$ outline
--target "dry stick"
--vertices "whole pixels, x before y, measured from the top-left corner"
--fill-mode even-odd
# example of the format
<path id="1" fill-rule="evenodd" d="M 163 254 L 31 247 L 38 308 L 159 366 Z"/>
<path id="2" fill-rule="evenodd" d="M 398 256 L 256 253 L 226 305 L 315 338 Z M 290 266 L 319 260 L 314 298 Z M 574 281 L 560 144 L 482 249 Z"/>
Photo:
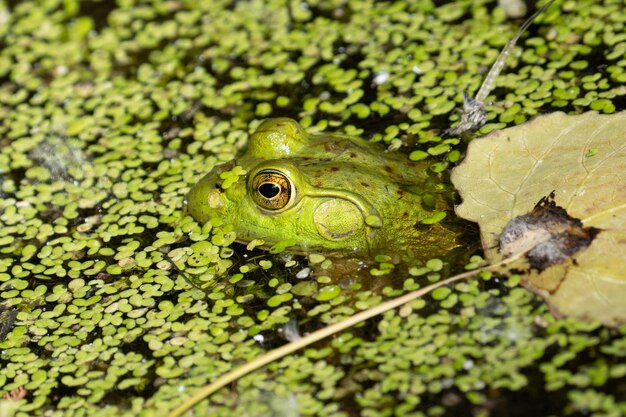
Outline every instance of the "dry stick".
<path id="1" fill-rule="evenodd" d="M 260 357 L 237 368 L 223 375 L 212 383 L 200 389 L 170 413 L 167 417 L 178 417 L 201 400 L 211 395 L 219 389 L 243 376 L 291 353 L 329 336 L 353 326 L 358 323 L 376 316 L 425 295 L 438 288 L 472 276 L 487 270 L 495 270 L 521 257 L 525 251 L 491 265 L 457 275 L 415 291 L 409 293 L 354 315 L 346 319 L 323 328 L 286 345 L 268 352 Z"/>
<path id="2" fill-rule="evenodd" d="M 496 80 L 503 68 L 510 53 L 524 31 L 531 25 L 535 18 L 545 11 L 555 0 L 551 0 L 540 8 L 529 18 L 521 26 L 516 34 L 505 46 L 490 70 L 475 97 L 475 101 L 483 102 L 494 88 Z"/>
<path id="3" fill-rule="evenodd" d="M 506 63 L 507 59 L 516 43 L 524 31 L 531 25 L 535 18 L 545 11 L 555 0 L 550 0 L 523 23 L 513 38 L 509 40 L 500 53 L 487 75 L 475 97 L 473 99 L 464 93 L 463 113 L 461 115 L 461 120 L 458 125 L 445 132 L 450 135 L 458 135 L 477 128 L 483 125 L 486 121 L 486 113 L 484 101 L 494 88 L 496 80 Z"/>

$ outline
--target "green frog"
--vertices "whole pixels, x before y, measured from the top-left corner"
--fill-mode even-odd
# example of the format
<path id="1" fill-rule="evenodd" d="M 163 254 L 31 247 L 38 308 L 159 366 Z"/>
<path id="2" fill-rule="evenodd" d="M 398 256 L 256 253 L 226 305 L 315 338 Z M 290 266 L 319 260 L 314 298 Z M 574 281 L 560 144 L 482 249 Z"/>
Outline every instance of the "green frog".
<path id="1" fill-rule="evenodd" d="M 193 187 L 187 197 L 187 212 L 199 222 L 203 223 L 216 216 L 233 225 L 238 241 L 246 243 L 256 239 L 262 240 L 265 248 L 290 239 L 295 243 L 294 251 L 301 253 L 321 253 L 334 257 L 373 257 L 380 254 L 389 255 L 406 254 L 423 259 L 441 255 L 459 245 L 454 231 L 432 220 L 451 210 L 452 191 L 422 162 L 411 161 L 403 154 L 384 150 L 380 145 L 359 138 L 336 134 L 307 134 L 295 120 L 287 118 L 275 118 L 264 121 L 251 136 L 247 149 L 234 161 L 217 166 Z"/>

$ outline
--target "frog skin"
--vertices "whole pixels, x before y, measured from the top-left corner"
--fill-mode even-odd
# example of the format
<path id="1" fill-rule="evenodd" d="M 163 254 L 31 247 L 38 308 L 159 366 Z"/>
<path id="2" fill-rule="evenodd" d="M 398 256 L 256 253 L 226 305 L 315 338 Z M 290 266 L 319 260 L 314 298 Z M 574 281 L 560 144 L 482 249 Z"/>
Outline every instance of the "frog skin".
<path id="1" fill-rule="evenodd" d="M 425 225 L 419 222 L 437 212 L 451 210 L 451 192 L 438 176 L 429 170 L 425 162 L 412 162 L 403 154 L 384 150 L 381 145 L 358 138 L 335 134 L 308 134 L 291 118 L 275 118 L 264 121 L 251 136 L 247 149 L 234 161 L 217 166 L 193 187 L 187 197 L 187 213 L 201 223 L 217 217 L 232 225 L 239 242 L 246 243 L 256 239 L 263 239 L 265 248 L 287 240 L 295 241 L 294 251 L 301 253 L 322 253 L 332 256 L 374 256 L 379 254 L 394 255 L 402 253 L 425 259 L 443 254 L 458 245 L 454 232 L 439 224 Z M 238 166 L 246 172 L 236 182 L 226 185 L 224 179 L 236 174 L 221 175 Z"/>

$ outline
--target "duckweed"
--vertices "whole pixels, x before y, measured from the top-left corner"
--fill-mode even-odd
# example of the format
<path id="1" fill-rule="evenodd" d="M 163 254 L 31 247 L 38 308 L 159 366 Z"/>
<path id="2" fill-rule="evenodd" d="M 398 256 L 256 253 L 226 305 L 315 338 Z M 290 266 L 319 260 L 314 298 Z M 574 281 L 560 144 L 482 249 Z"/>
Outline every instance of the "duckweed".
<path id="1" fill-rule="evenodd" d="M 316 298 L 319 301 L 327 301 L 332 299 L 336 297 L 340 294 L 341 290 L 338 286 L 334 285 L 331 285 L 323 287 L 318 291 Z"/>
<path id="2" fill-rule="evenodd" d="M 301 335 L 448 275 L 448 261 L 435 259 L 406 268 L 392 259 L 377 259 L 362 276 L 334 276 L 338 262 L 313 253 L 307 258 L 283 253 L 297 241 L 287 240 L 262 253 L 260 239 L 241 248 L 228 225 L 217 218 L 201 225 L 184 215 L 184 197 L 190 186 L 215 165 L 232 160 L 263 117 L 292 116 L 312 131 L 335 130 L 382 142 L 416 160 L 429 160 L 432 172 L 443 174 L 462 157 L 466 141 L 441 136 L 458 118 L 463 92 L 473 94 L 500 47 L 515 33 L 520 22 L 508 19 L 495 1 L 458 1 L 439 6 L 431 2 L 235 2 L 87 2 L 51 0 L 1 3 L 0 76 L 0 394 L 23 387 L 28 391 L 23 401 L 0 400 L 2 411 L 16 404 L 15 416 L 152 416 L 173 408 L 185 396 L 229 370 L 285 342 L 282 331 L 292 321 Z M 460 415 L 474 409 L 477 415 L 502 415 L 522 403 L 526 414 L 625 414 L 619 382 L 624 376 L 625 328 L 610 332 L 594 324 L 555 319 L 535 297 L 517 288 L 520 278 L 483 274 L 483 278 L 445 288 L 247 376 L 195 408 L 198 415 L 230 416 L 289 411 L 301 415 Z M 601 4 L 587 0 L 554 4 L 521 39 L 487 103 L 487 123 L 478 134 L 519 123 L 555 109 L 576 113 L 591 110 L 608 113 L 624 110 L 626 71 L 623 3 L 608 0 Z M 221 187 L 226 188 L 246 172 L 238 166 L 223 174 Z M 367 226 L 384 227 L 386 219 L 368 216 Z M 439 223 L 447 213 L 437 212 L 421 224 Z M 476 269 L 484 260 L 473 256 L 464 268 Z M 545 404 L 550 397 L 548 410 L 535 411 L 532 404 Z"/>

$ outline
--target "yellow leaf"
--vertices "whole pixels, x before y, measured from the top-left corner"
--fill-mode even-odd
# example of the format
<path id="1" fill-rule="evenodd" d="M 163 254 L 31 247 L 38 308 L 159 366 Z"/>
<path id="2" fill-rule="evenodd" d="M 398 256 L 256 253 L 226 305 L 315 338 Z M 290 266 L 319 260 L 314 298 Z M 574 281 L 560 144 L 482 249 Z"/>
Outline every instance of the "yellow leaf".
<path id="1" fill-rule="evenodd" d="M 470 145 L 464 162 L 452 172 L 452 180 L 464 201 L 456 210 L 457 215 L 480 224 L 481 238 L 487 259 L 492 263 L 501 259 L 499 238 L 504 228 L 512 219 L 529 214 L 542 199 L 554 192 L 554 203 L 564 209 L 570 217 L 580 220 L 583 227 L 600 229 L 588 246 L 580 249 L 561 262 L 544 268 L 530 268 L 521 283 L 541 295 L 557 315 L 569 315 L 585 319 L 595 319 L 612 326 L 626 322 L 626 112 L 609 115 L 600 115 L 594 112 L 571 116 L 560 112 L 540 117 L 529 123 L 496 132 L 484 138 L 474 140 Z M 554 237 L 559 233 L 534 230 L 532 247 Z M 518 244 L 519 249 L 507 252 L 524 251 L 529 248 Z"/>

